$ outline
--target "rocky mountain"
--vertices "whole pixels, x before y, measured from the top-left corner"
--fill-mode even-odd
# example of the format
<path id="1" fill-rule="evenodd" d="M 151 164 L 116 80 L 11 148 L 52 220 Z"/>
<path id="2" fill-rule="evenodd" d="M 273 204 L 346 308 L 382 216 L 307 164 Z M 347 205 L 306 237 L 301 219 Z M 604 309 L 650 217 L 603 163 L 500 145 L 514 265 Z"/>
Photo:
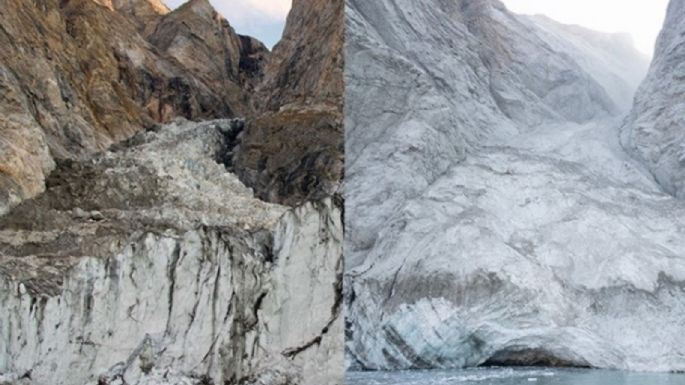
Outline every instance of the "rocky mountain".
<path id="1" fill-rule="evenodd" d="M 648 167 L 651 173 L 665 191 L 680 198 L 685 197 L 685 170 L 683 166 L 685 159 L 685 121 L 682 113 L 685 106 L 681 101 L 682 92 L 685 88 L 683 77 L 685 69 L 681 63 L 685 55 L 684 39 L 685 25 L 682 21 L 685 14 L 685 1 L 671 1 L 669 6 L 664 28 L 658 38 L 655 55 L 649 72 L 636 97 L 635 104 L 623 127 L 622 134 L 622 143 L 627 150 Z"/>
<path id="2" fill-rule="evenodd" d="M 138 29 L 146 35 L 154 30 L 161 17 L 169 13 L 170 9 L 160 0 L 148 0 L 144 1 L 136 0 L 94 0 L 107 7 L 111 10 L 120 12 L 127 16 L 127 18 L 135 24 Z"/>
<path id="3" fill-rule="evenodd" d="M 258 40 L 237 34 L 206 0 L 192 0 L 172 12 L 156 0 L 99 1 L 91 0 L 50 1 L 14 0 L 0 10 L 0 38 L 7 49 L 0 53 L 0 123 L 2 150 L 0 154 L 0 310 L 0 384 L 342 384 L 342 217 L 339 197 L 334 196 L 342 174 L 342 2 L 295 0 L 284 41 L 272 55 Z M 280 139 L 307 138 L 308 146 L 288 147 Z M 248 154 L 257 160 L 259 181 L 250 177 Z M 322 81 L 310 83 L 309 68 L 316 68 Z M 309 43 L 331 50 L 309 50 Z M 281 185 L 258 183 L 273 178 Z"/>
<path id="4" fill-rule="evenodd" d="M 346 59 L 346 251 L 347 357 L 349 366 L 365 369 L 457 368 L 484 365 L 529 365 L 574 366 L 654 371 L 682 371 L 685 268 L 684 204 L 663 191 L 644 166 L 625 151 L 618 139 L 626 90 L 634 92 L 644 59 L 615 35 L 606 36 L 540 18 L 511 14 L 499 1 L 383 0 L 372 2 L 349 0 Z"/>
<path id="5" fill-rule="evenodd" d="M 240 177 L 258 190 L 262 198 L 295 206 L 303 201 L 335 195 L 339 201 L 342 195 L 341 183 L 344 169 L 344 135 L 342 109 L 344 88 L 343 79 L 344 1 L 314 1 L 294 0 L 282 40 L 276 45 L 264 71 L 264 80 L 257 88 L 257 97 L 256 103 L 258 115 L 250 125 L 234 158 Z"/>
<path id="6" fill-rule="evenodd" d="M 188 71 L 201 79 L 219 94 L 223 93 L 230 100 L 230 105 L 245 106 L 245 109 L 233 111 L 242 116 L 249 114 L 251 105 L 249 98 L 252 89 L 261 79 L 262 69 L 269 53 L 264 45 L 256 39 L 236 34 L 226 19 L 216 12 L 208 0 L 194 0 L 186 3 L 162 18 L 147 38 L 157 49 L 182 64 Z"/>
<path id="7" fill-rule="evenodd" d="M 48 1 L 12 0 L 1 10 L 3 51 L 0 61 L 2 95 L 0 125 L 2 132 L 0 199 L 0 213 L 4 213 L 12 206 L 41 192 L 46 175 L 54 168 L 55 160 L 82 158 L 129 137 L 141 129 L 182 117 L 193 120 L 250 115 L 253 110 L 247 96 L 250 92 L 249 79 L 260 73 L 259 55 L 266 55 L 266 51 L 261 45 L 240 37 L 216 13 L 208 15 L 200 13 L 209 5 L 206 1 L 194 1 L 186 7 L 165 15 L 158 3 L 141 0 L 134 2 L 115 1 L 102 5 L 92 0 Z M 142 13 L 148 16 L 143 19 L 161 22 L 162 31 L 148 39 L 136 29 Z M 184 44 L 193 39 L 199 41 L 197 30 L 213 36 L 215 30 L 227 39 L 225 47 L 212 40 L 204 40 L 189 52 L 184 51 Z M 183 58 L 202 50 L 206 56 L 198 56 L 204 63 L 212 49 L 225 59 L 207 61 L 220 64 L 210 71 L 207 65 Z M 194 9 L 201 14 L 187 17 L 191 29 L 165 28 L 181 14 L 193 14 Z M 137 9 L 149 9 L 161 12 L 155 18 Z M 207 23 L 204 18 L 217 18 L 214 23 Z M 135 18 L 129 12 L 138 12 Z M 167 33 L 168 41 L 161 37 Z"/>

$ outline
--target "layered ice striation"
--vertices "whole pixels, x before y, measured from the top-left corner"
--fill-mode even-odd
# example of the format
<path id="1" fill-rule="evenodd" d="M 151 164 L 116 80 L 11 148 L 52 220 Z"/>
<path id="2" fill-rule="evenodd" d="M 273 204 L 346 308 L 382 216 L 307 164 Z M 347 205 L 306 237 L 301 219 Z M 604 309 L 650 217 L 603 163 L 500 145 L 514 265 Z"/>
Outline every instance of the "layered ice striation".
<path id="1" fill-rule="evenodd" d="M 15 384 L 324 384 L 340 382 L 342 321 L 341 317 L 342 227 L 340 211 L 329 199 L 292 208 L 261 202 L 220 162 L 233 148 L 242 123 L 238 121 L 220 120 L 200 124 L 180 120 L 158 130 L 140 133 L 125 143 L 87 160 L 62 162 L 48 180 L 47 192 L 18 206 L 0 221 L 0 379 Z"/>
<path id="2" fill-rule="evenodd" d="M 632 95 L 647 69 L 644 58 L 619 35 L 604 35 L 545 19 L 511 14 L 499 1 L 383 0 L 374 3 L 348 0 L 347 51 L 347 207 L 347 354 L 350 367 L 369 369 L 453 368 L 483 365 L 530 365 L 575 366 L 657 371 L 685 370 L 685 335 L 685 204 L 663 190 L 643 163 L 624 150 L 619 137 L 622 116 L 627 110 L 626 93 Z"/>

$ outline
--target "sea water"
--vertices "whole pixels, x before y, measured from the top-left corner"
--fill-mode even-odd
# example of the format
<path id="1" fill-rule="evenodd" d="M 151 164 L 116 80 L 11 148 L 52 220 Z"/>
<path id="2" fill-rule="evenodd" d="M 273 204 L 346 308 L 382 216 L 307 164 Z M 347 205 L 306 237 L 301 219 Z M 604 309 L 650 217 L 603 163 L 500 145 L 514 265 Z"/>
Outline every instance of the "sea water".
<path id="1" fill-rule="evenodd" d="M 346 376 L 346 385 L 685 385 L 685 374 L 653 373 L 640 373 L 600 370 L 566 369 L 522 368 L 479 368 L 455 371 L 417 371 L 395 372 L 348 372 Z"/>

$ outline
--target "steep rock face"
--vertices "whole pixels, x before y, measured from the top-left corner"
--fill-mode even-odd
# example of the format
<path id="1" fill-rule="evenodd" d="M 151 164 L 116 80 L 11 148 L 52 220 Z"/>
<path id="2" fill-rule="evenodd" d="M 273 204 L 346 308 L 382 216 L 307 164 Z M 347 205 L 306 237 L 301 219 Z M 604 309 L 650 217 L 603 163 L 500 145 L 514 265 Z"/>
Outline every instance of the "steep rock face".
<path id="1" fill-rule="evenodd" d="M 154 1 L 115 1 L 105 6 L 90 0 L 50 1 L 12 0 L 0 9 L 1 26 L 0 37 L 3 49 L 0 55 L 0 86 L 3 90 L 0 127 L 2 134 L 0 198 L 0 213 L 4 213 L 12 206 L 42 191 L 46 174 L 53 168 L 54 159 L 79 158 L 103 149 L 134 134 L 141 129 L 180 116 L 190 119 L 203 119 L 247 114 L 251 109 L 242 91 L 226 86 L 228 74 L 205 73 L 206 68 L 161 54 L 136 30 L 139 19 L 128 14 L 142 8 L 159 12 L 160 23 L 163 11 Z M 243 57 L 252 63 L 250 73 L 256 73 L 254 59 L 263 48 L 251 41 L 248 48 L 235 47 L 230 55 L 223 51 L 219 56 Z M 234 41 L 243 40 L 231 34 Z M 172 36 L 174 31 L 165 29 Z"/>
<path id="2" fill-rule="evenodd" d="M 217 161 L 229 147 L 238 127 L 228 120 L 198 124 L 180 121 L 157 131 L 139 134 L 126 143 L 84 162 L 63 162 L 49 179 L 47 192 L 18 206 L 1 221 L 0 305 L 4 310 L 0 316 L 0 375 L 12 383 L 93 384 L 196 383 L 273 384 L 334 384 L 339 382 L 342 359 L 340 305 L 342 250 L 340 213 L 329 200 L 293 209 L 261 202 Z"/>
<path id="3" fill-rule="evenodd" d="M 234 159 L 237 172 L 247 184 L 254 187 L 259 196 L 270 201 L 294 205 L 311 199 L 315 200 L 341 193 L 340 188 L 343 171 L 343 80 L 344 0 L 295 0 L 288 18 L 283 38 L 276 46 L 265 68 L 263 81 L 257 88 L 256 106 L 258 111 L 257 118 L 250 122 Z"/>
<path id="4" fill-rule="evenodd" d="M 569 55 L 604 88 L 612 100 L 623 113 L 629 111 L 633 103 L 633 97 L 637 88 L 644 79 L 650 64 L 649 57 L 637 51 L 630 35 L 619 33 L 611 34 L 601 33 L 575 25 L 567 25 L 559 23 L 543 15 L 523 16 L 522 21 L 537 31 L 538 35 L 556 51 L 564 52 Z"/>
<path id="5" fill-rule="evenodd" d="M 580 39 L 577 29 L 510 13 L 498 2 L 412 1 L 349 1 L 346 65 L 346 144 L 347 148 L 346 189 L 346 322 L 348 365 L 370 369 L 453 368 L 482 365 L 566 365 L 654 371 L 682 370 L 685 263 L 684 204 L 663 192 L 642 165 L 625 153 L 619 141 L 618 89 L 630 86 L 643 61 L 636 55 L 633 68 L 614 67 L 614 63 L 625 62 L 626 50 L 600 44 L 585 47 L 584 39 L 599 40 L 598 34 Z"/>
<path id="6" fill-rule="evenodd" d="M 144 36 L 153 31 L 162 17 L 170 12 L 169 8 L 160 0 L 94 0 L 102 4 L 111 9 L 122 13 L 131 19 Z"/>
<path id="7" fill-rule="evenodd" d="M 338 106 L 342 105 L 343 87 L 344 1 L 294 0 L 291 11 L 288 17 L 283 37 L 276 46 L 266 70 L 267 75 L 260 90 L 261 94 L 259 104 L 269 110 L 276 111 L 289 104 L 310 105 L 326 104 Z"/>
<path id="8" fill-rule="evenodd" d="M 458 19 L 465 25 L 471 35 L 484 44 L 475 49 L 490 75 L 490 84 L 491 92 L 502 112 L 509 117 L 526 124 L 539 124 L 542 118 L 560 119 L 578 122 L 584 122 L 597 117 L 614 114 L 616 110 L 615 104 L 592 76 L 583 70 L 577 61 L 565 51 L 558 51 L 534 30 L 528 29 L 525 23 L 517 16 L 508 12 L 500 1 L 484 1 L 476 2 L 464 0 L 457 2 L 458 10 L 451 10 L 451 17 Z M 521 107 L 535 106 L 531 114 L 521 113 Z"/>
<path id="9" fill-rule="evenodd" d="M 685 67 L 682 63 L 685 56 L 685 48 L 683 34 L 685 34 L 685 25 L 682 21 L 685 16 L 685 2 L 676 0 L 670 2 L 664 27 L 658 39 L 654 58 L 648 75 L 637 94 L 631 114 L 627 117 L 622 132 L 622 142 L 625 148 L 648 167 L 661 186 L 669 193 L 681 198 L 685 197 L 685 129 L 685 120 L 683 113 L 685 105 L 682 101 L 685 84 L 683 77 L 685 73 Z"/>
<path id="10" fill-rule="evenodd" d="M 360 263 L 365 250 L 375 242 L 376 231 L 403 202 L 418 195 L 453 165 L 464 159 L 466 152 L 482 144 L 502 139 L 544 123 L 567 121 L 581 122 L 616 114 L 618 101 L 612 100 L 591 72 L 585 71 L 576 57 L 592 57 L 597 51 L 579 53 L 580 45 L 568 44 L 560 47 L 553 36 L 532 25 L 529 18 L 512 15 L 498 1 L 446 1 L 408 2 L 399 0 L 365 3 L 350 1 L 347 10 L 348 28 L 346 58 L 346 102 L 347 194 L 354 200 L 348 207 L 350 217 L 355 219 L 348 223 L 349 267 Z M 622 73 L 603 69 L 621 79 Z"/>
<path id="11" fill-rule="evenodd" d="M 254 39 L 240 37 L 222 16 L 216 12 L 208 0 L 191 0 L 163 18 L 147 39 L 160 50 L 175 59 L 191 72 L 201 79 L 219 95 L 225 97 L 229 105 L 242 106 L 233 113 L 242 116 L 247 116 L 251 113 L 249 96 L 255 83 L 260 79 L 262 64 L 259 60 L 258 54 L 262 56 L 262 63 L 269 51 L 261 43 Z M 258 59 L 256 63 L 251 62 Z"/>

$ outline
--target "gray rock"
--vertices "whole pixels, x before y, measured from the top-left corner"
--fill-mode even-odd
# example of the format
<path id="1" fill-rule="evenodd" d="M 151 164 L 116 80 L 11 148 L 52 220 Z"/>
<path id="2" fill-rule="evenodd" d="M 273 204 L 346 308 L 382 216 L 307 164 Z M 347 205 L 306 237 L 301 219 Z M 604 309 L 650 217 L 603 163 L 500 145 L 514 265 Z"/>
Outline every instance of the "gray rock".
<path id="1" fill-rule="evenodd" d="M 94 210 L 92 211 L 91 211 L 89 215 L 89 219 L 95 221 L 101 221 L 105 219 L 105 217 L 100 211 Z"/>
<path id="2" fill-rule="evenodd" d="M 83 219 L 87 218 L 89 214 L 85 211 L 82 209 L 78 207 L 77 207 L 72 210 L 73 216 L 74 218 L 79 219 Z"/>
<path id="3" fill-rule="evenodd" d="M 685 88 L 685 67 L 683 63 L 685 59 L 685 22 L 685 3 L 681 0 L 671 0 L 664 27 L 658 39 L 654 59 L 648 75 L 637 94 L 632 111 L 625 121 L 622 132 L 622 143 L 627 150 L 648 167 L 651 173 L 665 191 L 680 198 L 685 198 L 685 104 L 682 99 Z"/>

